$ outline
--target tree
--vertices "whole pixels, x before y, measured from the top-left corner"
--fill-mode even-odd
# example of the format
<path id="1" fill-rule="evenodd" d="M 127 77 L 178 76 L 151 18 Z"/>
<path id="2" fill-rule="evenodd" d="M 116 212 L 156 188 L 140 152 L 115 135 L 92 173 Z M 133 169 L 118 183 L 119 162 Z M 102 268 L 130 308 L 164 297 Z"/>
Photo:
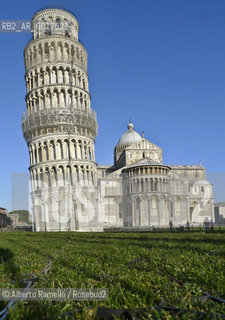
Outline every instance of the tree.
<path id="1" fill-rule="evenodd" d="M 15 210 L 8 213 L 10 214 L 8 215 L 13 214 L 18 214 L 19 216 L 19 222 L 30 224 L 31 224 L 30 215 L 28 210 Z"/>

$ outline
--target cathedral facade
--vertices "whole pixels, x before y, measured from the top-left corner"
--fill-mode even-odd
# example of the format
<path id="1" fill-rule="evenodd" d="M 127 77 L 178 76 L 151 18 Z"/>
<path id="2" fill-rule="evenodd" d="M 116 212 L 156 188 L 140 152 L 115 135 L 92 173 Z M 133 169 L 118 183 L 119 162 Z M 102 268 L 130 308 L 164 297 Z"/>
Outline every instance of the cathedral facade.
<path id="1" fill-rule="evenodd" d="M 130 122 L 126 131 L 119 140 L 114 149 L 114 165 L 104 166 L 98 165 L 95 161 L 95 141 L 98 126 L 95 112 L 91 109 L 91 100 L 88 83 L 87 62 L 87 51 L 78 39 L 79 24 L 75 16 L 68 12 L 60 9 L 47 9 L 37 12 L 32 19 L 33 39 L 28 43 L 24 51 L 27 111 L 23 114 L 22 125 L 23 133 L 28 147 L 30 158 L 30 172 L 31 190 L 30 199 L 34 231 L 102 231 L 107 228 L 118 227 L 123 228 L 168 227 L 170 221 L 176 226 L 184 225 L 188 222 L 192 224 L 202 224 L 206 219 L 214 221 L 213 194 L 212 185 L 206 180 L 206 170 L 202 165 L 190 166 L 163 165 L 163 150 L 151 142 L 134 130 L 134 125 Z"/>

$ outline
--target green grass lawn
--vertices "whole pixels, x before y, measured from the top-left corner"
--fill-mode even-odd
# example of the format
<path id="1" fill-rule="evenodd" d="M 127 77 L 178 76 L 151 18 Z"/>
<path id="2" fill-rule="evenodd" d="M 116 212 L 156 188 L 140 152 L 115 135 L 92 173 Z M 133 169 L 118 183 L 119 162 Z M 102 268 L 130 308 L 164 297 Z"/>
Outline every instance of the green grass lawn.
<path id="1" fill-rule="evenodd" d="M 138 315 L 140 319 L 199 319 L 199 313 L 181 312 L 177 314 L 157 308 L 157 306 L 164 306 L 175 307 L 179 309 L 221 314 L 225 314 L 225 304 L 216 302 L 206 298 L 204 292 L 225 299 L 225 233 L 207 233 L 201 232 L 181 233 L 177 232 L 147 233 L 36 233 L 23 232 L 0 232 L 0 283 L 2 288 L 13 287 L 21 287 L 20 280 L 25 278 L 25 274 L 38 274 L 45 267 L 49 260 L 54 260 L 52 267 L 47 275 L 42 275 L 35 286 L 41 288 L 109 288 L 109 297 L 108 301 L 58 302 L 17 302 L 15 308 L 10 312 L 9 319 L 74 319 L 76 315 L 70 316 L 70 311 L 78 310 L 76 319 L 97 319 L 97 308 L 135 309 L 153 307 L 150 311 L 144 311 Z M 6 306 L 7 302 L 0 301 L 0 310 Z M 204 316 L 204 320 L 210 317 Z"/>

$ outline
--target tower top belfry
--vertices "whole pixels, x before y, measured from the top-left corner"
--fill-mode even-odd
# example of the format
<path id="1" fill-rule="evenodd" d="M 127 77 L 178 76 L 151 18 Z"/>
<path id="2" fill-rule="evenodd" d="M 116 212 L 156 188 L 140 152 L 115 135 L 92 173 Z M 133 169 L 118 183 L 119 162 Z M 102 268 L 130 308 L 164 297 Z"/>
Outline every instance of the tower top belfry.
<path id="1" fill-rule="evenodd" d="M 68 12 L 64 10 L 60 9 L 44 9 L 46 10 L 39 11 L 33 16 L 32 21 L 33 38 L 35 39 L 53 35 L 58 36 L 64 36 L 78 41 L 79 23 L 75 16 Z"/>

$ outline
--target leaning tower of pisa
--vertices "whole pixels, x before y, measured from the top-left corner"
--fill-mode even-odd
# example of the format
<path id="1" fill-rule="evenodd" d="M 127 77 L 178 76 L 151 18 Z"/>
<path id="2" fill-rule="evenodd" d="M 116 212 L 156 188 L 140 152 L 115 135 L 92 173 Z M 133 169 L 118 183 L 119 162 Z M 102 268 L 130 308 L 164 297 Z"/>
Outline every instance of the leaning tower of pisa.
<path id="1" fill-rule="evenodd" d="M 33 216 L 33 230 L 38 231 L 96 231 L 101 229 L 99 205 L 96 177 L 95 151 L 94 146 L 97 133 L 97 122 L 95 112 L 91 109 L 87 69 L 87 53 L 83 45 L 78 40 L 79 25 L 75 16 L 68 12 L 60 9 L 46 9 L 35 14 L 32 19 L 33 38 L 26 46 L 24 52 L 25 65 L 26 97 L 27 109 L 23 116 L 22 123 L 23 132 L 29 151 L 30 158 L 31 208 Z"/>

